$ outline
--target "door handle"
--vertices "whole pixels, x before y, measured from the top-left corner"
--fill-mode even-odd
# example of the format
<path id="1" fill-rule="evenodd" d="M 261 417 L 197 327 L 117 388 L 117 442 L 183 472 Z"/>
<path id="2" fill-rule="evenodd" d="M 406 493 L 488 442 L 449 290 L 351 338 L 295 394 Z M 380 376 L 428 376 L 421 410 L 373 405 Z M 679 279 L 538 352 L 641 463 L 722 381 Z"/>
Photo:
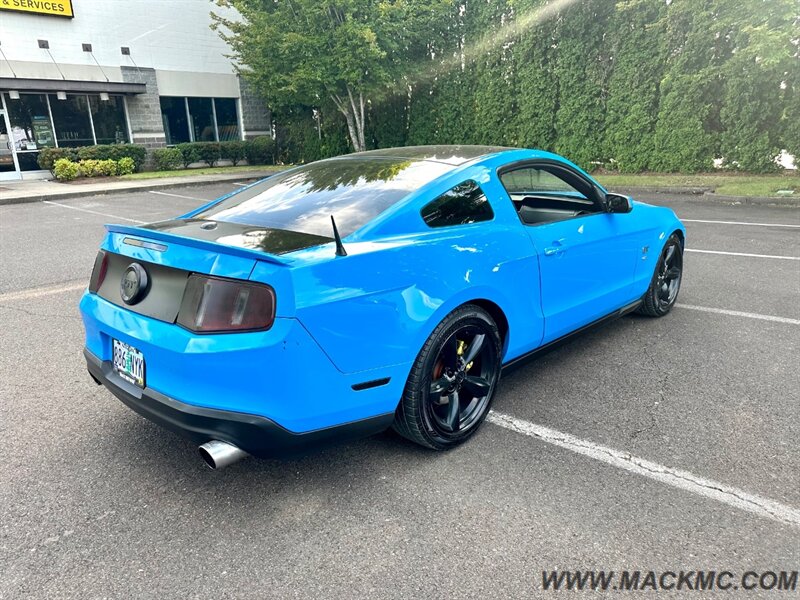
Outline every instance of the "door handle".
<path id="1" fill-rule="evenodd" d="M 547 256 L 552 256 L 559 255 L 563 254 L 566 250 L 563 244 L 565 240 L 564 238 L 552 241 L 553 246 L 544 248 L 544 254 Z"/>

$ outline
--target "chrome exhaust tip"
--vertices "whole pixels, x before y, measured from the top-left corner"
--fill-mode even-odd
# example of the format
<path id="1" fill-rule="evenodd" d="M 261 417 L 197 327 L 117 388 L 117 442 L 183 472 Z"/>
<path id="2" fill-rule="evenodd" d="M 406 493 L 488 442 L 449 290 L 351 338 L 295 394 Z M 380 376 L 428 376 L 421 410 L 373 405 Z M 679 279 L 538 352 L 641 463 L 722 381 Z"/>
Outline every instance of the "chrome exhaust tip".
<path id="1" fill-rule="evenodd" d="M 215 470 L 224 468 L 238 461 L 247 456 L 247 453 L 234 445 L 220 440 L 212 440 L 201 445 L 198 449 L 201 457 L 208 467 Z"/>

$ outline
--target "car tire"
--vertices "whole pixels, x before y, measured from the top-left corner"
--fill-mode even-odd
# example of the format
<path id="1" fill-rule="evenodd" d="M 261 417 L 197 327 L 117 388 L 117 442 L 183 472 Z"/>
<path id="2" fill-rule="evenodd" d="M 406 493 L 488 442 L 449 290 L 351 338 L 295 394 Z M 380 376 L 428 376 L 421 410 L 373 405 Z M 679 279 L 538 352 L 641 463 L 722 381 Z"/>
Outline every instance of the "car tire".
<path id="1" fill-rule="evenodd" d="M 676 302 L 682 279 L 683 267 L 683 247 L 680 239 L 677 234 L 672 234 L 665 245 L 659 258 L 649 287 L 637 312 L 644 315 L 654 317 L 662 317 L 669 312 Z"/>
<path id="2" fill-rule="evenodd" d="M 501 337 L 495 322 L 486 311 L 475 305 L 463 305 L 448 315 L 430 335 L 416 359 L 409 375 L 402 398 L 396 411 L 393 427 L 400 435 L 427 448 L 445 450 L 460 444 L 473 435 L 487 415 L 499 381 L 501 369 Z"/>

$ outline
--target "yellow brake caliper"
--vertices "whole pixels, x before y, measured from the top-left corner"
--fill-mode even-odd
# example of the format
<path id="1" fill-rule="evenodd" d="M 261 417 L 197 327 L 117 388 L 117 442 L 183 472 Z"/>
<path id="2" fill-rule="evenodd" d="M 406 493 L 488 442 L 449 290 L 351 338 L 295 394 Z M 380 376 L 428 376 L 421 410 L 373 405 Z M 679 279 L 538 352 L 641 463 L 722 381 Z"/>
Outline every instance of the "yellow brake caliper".
<path id="1" fill-rule="evenodd" d="M 457 348 L 457 356 L 463 356 L 463 355 L 467 348 L 467 343 L 461 340 L 457 340 L 458 343 Z M 466 365 L 465 371 L 470 371 L 474 361 Z"/>

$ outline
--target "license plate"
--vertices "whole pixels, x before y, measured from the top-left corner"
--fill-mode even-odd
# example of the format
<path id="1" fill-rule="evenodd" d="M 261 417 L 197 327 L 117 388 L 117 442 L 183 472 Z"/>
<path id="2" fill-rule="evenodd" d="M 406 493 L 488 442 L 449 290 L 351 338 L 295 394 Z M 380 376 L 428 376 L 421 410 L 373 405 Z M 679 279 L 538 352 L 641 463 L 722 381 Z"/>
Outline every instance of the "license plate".
<path id="1" fill-rule="evenodd" d="M 142 352 L 135 348 L 123 342 L 113 339 L 113 360 L 112 364 L 114 372 L 126 381 L 142 388 L 145 388 L 145 360 Z"/>

